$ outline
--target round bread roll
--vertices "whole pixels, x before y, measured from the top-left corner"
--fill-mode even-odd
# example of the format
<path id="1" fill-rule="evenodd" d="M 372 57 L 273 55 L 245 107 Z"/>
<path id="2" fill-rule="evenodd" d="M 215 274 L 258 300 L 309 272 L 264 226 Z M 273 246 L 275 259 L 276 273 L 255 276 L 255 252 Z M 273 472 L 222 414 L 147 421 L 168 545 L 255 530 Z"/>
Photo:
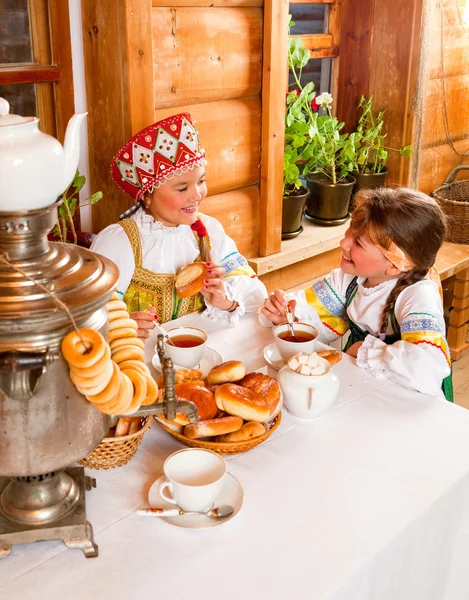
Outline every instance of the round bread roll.
<path id="1" fill-rule="evenodd" d="M 177 398 L 181 400 L 187 400 L 193 402 L 197 407 L 200 420 L 213 419 L 218 411 L 213 392 L 212 394 L 207 388 L 201 386 L 189 383 L 181 383 L 175 385 L 175 390 Z M 177 413 L 182 417 L 185 417 L 189 423 L 187 415 L 181 413 Z M 180 418 L 175 422 L 181 422 Z"/>
<path id="2" fill-rule="evenodd" d="M 238 382 L 238 385 L 252 390 L 258 393 L 266 400 L 269 405 L 271 413 L 275 409 L 280 399 L 280 386 L 276 380 L 268 376 L 261 373 L 249 373 Z"/>
<path id="3" fill-rule="evenodd" d="M 219 442 L 237 442 L 246 441 L 260 436 L 265 434 L 266 430 L 263 424 L 253 421 L 249 421 L 243 425 L 240 429 L 234 432 L 222 435 L 219 436 L 216 441 Z"/>
<path id="4" fill-rule="evenodd" d="M 201 262 L 196 262 L 188 265 L 181 270 L 177 275 L 175 281 L 175 285 L 178 297 L 185 298 L 194 295 L 204 288 L 204 281 L 207 277 L 207 268 L 205 263 Z"/>
<path id="5" fill-rule="evenodd" d="M 240 429 L 243 423 L 243 419 L 235 416 L 229 416 L 216 419 L 201 421 L 187 425 L 184 429 L 184 435 L 191 439 L 195 439 L 203 437 L 212 437 L 236 431 Z"/>
<path id="6" fill-rule="evenodd" d="M 219 409 L 224 410 L 231 415 L 238 416 L 248 421 L 257 421 L 262 422 L 268 419 L 270 415 L 270 408 L 267 402 L 261 395 L 254 391 L 234 384 L 227 383 L 219 386 L 215 392 L 215 397 L 216 403 Z"/>
<path id="7" fill-rule="evenodd" d="M 232 360 L 224 362 L 219 365 L 212 368 L 207 376 L 207 381 L 209 385 L 221 384 L 225 383 L 236 382 L 243 378 L 246 373 L 244 364 L 239 361 Z"/>
<path id="8" fill-rule="evenodd" d="M 341 361 L 342 359 L 342 352 L 341 352 L 337 350 L 323 350 L 325 351 L 321 351 L 317 352 L 317 355 L 325 359 L 332 365 L 337 363 Z"/>

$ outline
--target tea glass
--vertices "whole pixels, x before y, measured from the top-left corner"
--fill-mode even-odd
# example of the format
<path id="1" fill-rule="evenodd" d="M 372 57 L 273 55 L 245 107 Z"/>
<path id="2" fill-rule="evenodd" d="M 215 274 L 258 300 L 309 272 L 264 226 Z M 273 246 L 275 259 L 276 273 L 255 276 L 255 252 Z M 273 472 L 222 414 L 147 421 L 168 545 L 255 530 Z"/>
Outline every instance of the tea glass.
<path id="1" fill-rule="evenodd" d="M 294 322 L 293 327 L 295 334 L 299 336 L 311 337 L 310 341 L 300 342 L 288 341 L 281 338 L 280 335 L 287 335 L 291 334 L 289 323 L 284 323 L 276 326 L 273 329 L 274 340 L 281 358 L 286 362 L 293 356 L 301 352 L 308 354 L 310 354 L 317 349 L 317 343 L 318 331 L 313 325 L 301 322 Z"/>
<path id="2" fill-rule="evenodd" d="M 207 333 L 200 329 L 188 326 L 182 326 L 167 331 L 167 335 L 170 341 L 174 339 L 176 344 L 191 340 L 198 345 L 188 347 L 184 347 L 173 345 L 166 338 L 165 343 L 165 352 L 172 360 L 174 364 L 188 369 L 195 368 L 201 361 L 208 338 Z"/>
<path id="3" fill-rule="evenodd" d="M 168 457 L 164 464 L 163 469 L 166 480 L 159 484 L 159 493 L 164 500 L 172 504 L 176 504 L 185 511 L 204 512 L 210 509 L 221 492 L 227 468 L 226 463 L 221 456 L 209 450 L 192 448 L 179 450 Z M 171 497 L 164 491 L 168 488 Z"/>

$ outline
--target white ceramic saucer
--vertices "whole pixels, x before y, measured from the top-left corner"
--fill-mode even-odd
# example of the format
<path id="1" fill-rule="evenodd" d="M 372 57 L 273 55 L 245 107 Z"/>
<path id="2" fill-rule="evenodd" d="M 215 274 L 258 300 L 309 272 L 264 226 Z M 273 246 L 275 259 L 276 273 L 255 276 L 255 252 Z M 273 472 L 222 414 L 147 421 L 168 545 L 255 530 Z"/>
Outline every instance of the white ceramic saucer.
<path id="1" fill-rule="evenodd" d="M 230 474 L 226 473 L 222 489 L 214 504 L 215 507 L 224 504 L 234 507 L 234 512 L 226 518 L 214 519 L 204 515 L 183 515 L 171 517 L 156 517 L 172 525 L 188 529 L 202 529 L 211 528 L 220 525 L 233 518 L 240 510 L 243 504 L 244 496 L 244 492 L 242 487 L 238 480 Z M 148 501 L 151 508 L 175 508 L 175 505 L 168 502 L 161 498 L 158 489 L 159 483 L 165 480 L 164 474 L 150 487 Z"/>
<path id="2" fill-rule="evenodd" d="M 266 363 L 274 369 L 279 370 L 286 364 L 279 354 L 276 344 L 273 342 L 266 346 L 263 351 L 263 355 Z"/>
<path id="3" fill-rule="evenodd" d="M 202 373 L 204 378 L 212 368 L 222 363 L 223 360 L 220 354 L 211 348 L 206 346 L 201 360 L 199 364 L 192 368 L 199 369 Z M 158 354 L 156 352 L 152 358 L 152 364 L 156 371 L 159 376 L 161 373 L 161 366 Z M 182 369 L 186 367 L 183 367 L 176 364 L 174 366 L 175 370 Z"/>

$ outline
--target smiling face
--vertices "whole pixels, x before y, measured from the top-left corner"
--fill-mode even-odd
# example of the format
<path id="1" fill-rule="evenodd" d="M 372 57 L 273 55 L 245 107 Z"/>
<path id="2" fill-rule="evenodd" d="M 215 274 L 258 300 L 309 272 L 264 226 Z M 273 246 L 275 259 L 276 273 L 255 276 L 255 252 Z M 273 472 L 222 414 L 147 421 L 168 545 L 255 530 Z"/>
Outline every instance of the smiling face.
<path id="1" fill-rule="evenodd" d="M 368 235 L 364 233 L 358 238 L 353 237 L 350 227 L 345 233 L 344 239 L 340 242 L 343 252 L 340 268 L 345 273 L 355 276 L 366 277 L 368 286 L 373 287 L 379 284 L 399 276 L 402 272 L 394 266 L 382 253 L 374 243 L 370 239 Z"/>
<path id="2" fill-rule="evenodd" d="M 155 220 L 162 222 L 166 227 L 173 227 L 184 224 L 191 225 L 197 220 L 199 203 L 207 196 L 207 191 L 205 167 L 196 167 L 194 169 L 168 180 L 162 185 L 154 190 L 149 197 L 150 201 L 147 208 Z"/>

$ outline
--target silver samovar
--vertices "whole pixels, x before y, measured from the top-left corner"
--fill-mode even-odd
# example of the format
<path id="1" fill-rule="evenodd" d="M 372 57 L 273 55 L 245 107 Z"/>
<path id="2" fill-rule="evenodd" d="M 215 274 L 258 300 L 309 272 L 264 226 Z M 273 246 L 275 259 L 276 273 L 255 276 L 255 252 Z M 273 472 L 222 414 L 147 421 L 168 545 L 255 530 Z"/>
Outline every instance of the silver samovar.
<path id="1" fill-rule="evenodd" d="M 95 486 L 95 481 L 85 475 L 83 467 L 68 466 L 87 456 L 104 438 L 111 424 L 111 417 L 101 413 L 78 392 L 70 379 L 68 366 L 60 352 L 61 341 L 75 326 L 99 330 L 107 340 L 107 311 L 105 306 L 117 284 L 118 270 L 112 262 L 83 248 L 68 244 L 48 242 L 47 235 L 57 222 L 58 196 L 68 186 L 76 171 L 78 157 L 77 130 L 84 115 L 75 115 L 69 124 L 63 150 L 58 141 L 38 131 L 37 119 L 11 116 L 0 98 L 0 558 L 9 555 L 13 546 L 38 541 L 62 539 L 70 548 L 81 548 L 87 557 L 98 555 L 92 528 L 85 515 L 85 492 Z M 144 407 L 138 414 L 165 413 L 168 418 L 174 418 L 176 410 L 187 413 L 192 421 L 198 418 L 193 403 L 179 403 L 174 396 L 174 373 L 171 362 L 160 354 L 169 388 L 168 403 Z"/>

